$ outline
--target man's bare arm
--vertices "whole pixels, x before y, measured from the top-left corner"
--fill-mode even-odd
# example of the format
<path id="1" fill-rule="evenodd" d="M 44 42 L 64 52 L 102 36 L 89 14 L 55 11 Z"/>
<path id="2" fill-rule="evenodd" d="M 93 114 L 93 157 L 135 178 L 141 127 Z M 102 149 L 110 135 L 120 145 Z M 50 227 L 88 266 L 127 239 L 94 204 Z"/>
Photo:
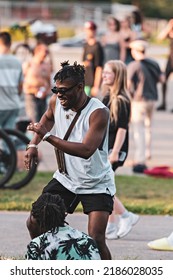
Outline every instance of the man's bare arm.
<path id="1" fill-rule="evenodd" d="M 94 111 L 91 115 L 89 120 L 90 124 L 89 129 L 81 143 L 77 142 L 72 142 L 63 140 L 58 137 L 51 135 L 47 140 L 49 143 L 66 153 L 75 156 L 87 159 L 88 158 L 93 154 L 100 145 L 102 142 L 103 138 L 104 138 L 108 123 L 109 115 L 109 111 L 105 108 L 101 109 L 98 109 Z M 36 131 L 37 129 L 38 128 L 33 129 Z"/>
<path id="2" fill-rule="evenodd" d="M 39 122 L 40 127 L 41 125 L 42 130 L 42 134 L 35 133 L 34 137 L 33 138 L 30 143 L 39 144 L 45 134 L 51 130 L 54 124 L 54 113 L 56 100 L 56 96 L 54 95 L 53 95 L 50 100 L 48 107 L 46 111 L 42 117 Z"/>

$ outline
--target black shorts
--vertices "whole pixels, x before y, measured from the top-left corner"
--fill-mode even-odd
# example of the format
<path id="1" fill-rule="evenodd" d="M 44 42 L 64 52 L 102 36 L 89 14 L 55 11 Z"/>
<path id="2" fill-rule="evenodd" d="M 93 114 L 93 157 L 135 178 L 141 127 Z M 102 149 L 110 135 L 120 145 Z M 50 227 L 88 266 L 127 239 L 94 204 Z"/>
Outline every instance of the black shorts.
<path id="1" fill-rule="evenodd" d="M 64 201 L 67 211 L 67 213 L 73 213 L 80 201 L 83 207 L 83 211 L 86 215 L 93 211 L 105 211 L 110 213 L 111 215 L 113 208 L 113 198 L 111 195 L 103 193 L 95 194 L 75 194 L 70 191 L 63 186 L 60 182 L 53 178 L 47 185 L 43 190 L 43 193 L 47 192 L 53 194 L 59 194 L 62 198 Z"/>

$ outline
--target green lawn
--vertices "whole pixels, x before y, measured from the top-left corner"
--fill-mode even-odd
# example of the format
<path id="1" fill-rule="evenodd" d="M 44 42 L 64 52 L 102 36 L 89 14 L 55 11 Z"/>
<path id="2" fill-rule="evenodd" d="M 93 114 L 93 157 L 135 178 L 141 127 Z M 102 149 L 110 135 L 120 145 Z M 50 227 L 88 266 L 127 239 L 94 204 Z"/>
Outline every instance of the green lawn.
<path id="1" fill-rule="evenodd" d="M 128 209 L 134 212 L 142 214 L 173 214 L 173 179 L 160 179 L 152 177 L 146 176 L 137 176 L 116 176 L 115 180 L 117 188 L 117 195 Z M 41 193 L 43 188 L 52 177 L 52 173 L 48 172 L 38 172 L 34 179 L 25 187 L 19 190 L 8 190 L 0 189 L 0 210 L 20 210 L 27 211 L 31 209 L 31 204 Z M 81 206 L 79 205 L 77 209 L 79 211 L 81 211 Z"/>

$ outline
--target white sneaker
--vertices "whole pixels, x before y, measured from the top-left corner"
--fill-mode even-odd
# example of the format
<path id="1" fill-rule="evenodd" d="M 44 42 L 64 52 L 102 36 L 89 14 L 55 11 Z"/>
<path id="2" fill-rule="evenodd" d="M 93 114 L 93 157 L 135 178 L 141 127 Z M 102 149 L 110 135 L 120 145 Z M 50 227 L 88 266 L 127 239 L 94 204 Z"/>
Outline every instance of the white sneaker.
<path id="1" fill-rule="evenodd" d="M 132 226 L 133 226 L 137 223 L 139 219 L 139 215 L 135 214 L 131 212 L 129 212 L 129 216 L 125 218 L 120 218 L 119 227 L 119 229 L 117 233 L 118 238 L 121 238 L 128 234 L 132 228 Z"/>
<path id="2" fill-rule="evenodd" d="M 106 230 L 106 231 L 105 235 L 106 239 L 116 239 L 118 238 L 117 233 L 118 229 L 117 225 L 112 223 L 108 223 Z"/>

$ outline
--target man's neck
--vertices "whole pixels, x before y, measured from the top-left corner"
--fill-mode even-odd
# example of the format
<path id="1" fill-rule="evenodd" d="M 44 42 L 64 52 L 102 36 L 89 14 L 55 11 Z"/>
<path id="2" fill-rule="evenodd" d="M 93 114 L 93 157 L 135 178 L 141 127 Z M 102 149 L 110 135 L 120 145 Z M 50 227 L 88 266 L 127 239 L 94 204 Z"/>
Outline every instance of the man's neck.
<path id="1" fill-rule="evenodd" d="M 0 54 L 3 55 L 10 54 L 11 53 L 10 48 L 5 47 L 1 46 L 3 47 L 0 47 Z"/>
<path id="2" fill-rule="evenodd" d="M 88 97 L 85 93 L 80 100 L 81 101 L 77 104 L 78 105 L 74 107 L 76 108 L 72 108 L 72 112 L 73 111 L 77 112 L 78 111 L 82 108 L 85 107 L 86 102 L 87 104 Z"/>
<path id="3" fill-rule="evenodd" d="M 93 45 L 96 43 L 96 38 L 94 37 L 90 38 L 87 40 L 87 42 L 88 44 L 92 46 Z"/>

